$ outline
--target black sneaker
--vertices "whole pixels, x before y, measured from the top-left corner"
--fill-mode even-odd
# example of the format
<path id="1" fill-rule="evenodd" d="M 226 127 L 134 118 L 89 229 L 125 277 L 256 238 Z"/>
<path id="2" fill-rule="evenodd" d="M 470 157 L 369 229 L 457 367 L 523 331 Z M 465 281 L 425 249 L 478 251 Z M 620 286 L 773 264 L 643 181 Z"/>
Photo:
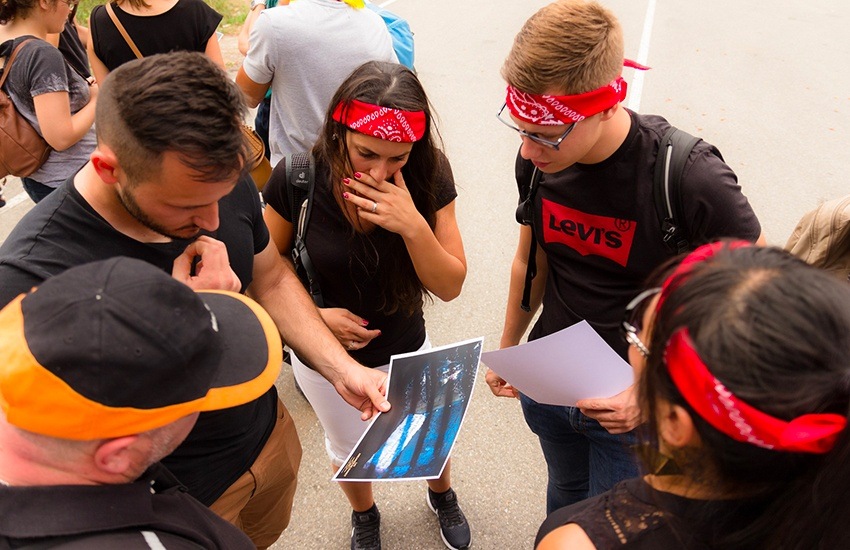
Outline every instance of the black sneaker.
<path id="1" fill-rule="evenodd" d="M 351 521 L 352 523 L 351 546 L 351 550 L 381 550 L 380 529 L 380 514 L 376 505 L 373 504 L 372 508 L 364 512 L 360 512 L 352 511 Z"/>
<path id="2" fill-rule="evenodd" d="M 429 489 L 427 501 L 429 508 L 438 516 L 441 537 L 446 546 L 453 550 L 465 549 L 471 547 L 471 532 L 467 521 L 458 504 L 455 492 L 451 489 L 441 494 L 435 493 Z"/>

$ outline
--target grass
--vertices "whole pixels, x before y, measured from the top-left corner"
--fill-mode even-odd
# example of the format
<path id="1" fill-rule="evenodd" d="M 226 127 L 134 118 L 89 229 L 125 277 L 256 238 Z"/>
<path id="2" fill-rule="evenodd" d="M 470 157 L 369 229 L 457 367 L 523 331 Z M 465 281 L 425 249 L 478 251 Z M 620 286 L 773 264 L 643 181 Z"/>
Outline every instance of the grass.
<path id="1" fill-rule="evenodd" d="M 204 0 L 208 5 L 223 16 L 222 22 L 218 30 L 226 34 L 237 34 L 247 14 L 248 8 L 248 4 L 247 0 Z M 77 12 L 77 21 L 82 24 L 87 25 L 91 10 L 96 6 L 106 2 L 103 0 L 81 0 Z"/>

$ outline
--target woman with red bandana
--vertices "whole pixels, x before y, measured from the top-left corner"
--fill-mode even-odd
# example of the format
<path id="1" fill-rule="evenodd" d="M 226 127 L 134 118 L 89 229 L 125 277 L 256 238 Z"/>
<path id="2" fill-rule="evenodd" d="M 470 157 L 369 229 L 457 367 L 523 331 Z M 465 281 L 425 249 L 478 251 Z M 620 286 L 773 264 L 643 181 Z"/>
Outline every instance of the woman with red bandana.
<path id="1" fill-rule="evenodd" d="M 604 495 L 555 511 L 542 526 L 537 538 L 538 550 L 600 548 L 850 548 L 850 534 L 845 525 L 848 515 L 850 436 L 846 428 L 850 397 L 850 285 L 775 248 L 759 248 L 740 241 L 705 246 L 690 254 L 659 287 L 646 292 L 629 307 L 621 329 L 631 347 L 630 357 L 638 378 L 640 401 L 648 419 L 643 456 L 649 475 L 620 483 Z"/>
<path id="2" fill-rule="evenodd" d="M 449 162 L 440 150 L 427 98 L 416 76 L 405 67 L 393 63 L 369 62 L 356 69 L 335 93 L 319 140 L 312 150 L 315 167 L 315 188 L 304 238 L 309 262 L 313 265 L 321 297 L 320 311 L 328 326 L 356 360 L 365 365 L 386 370 L 391 355 L 430 348 L 423 316 L 423 300 L 432 294 L 447 302 L 459 295 L 466 273 L 466 260 L 455 214 L 456 193 Z M 293 355 L 292 362 L 295 378 L 317 414 L 325 431 L 326 445 L 334 470 L 342 464 L 368 425 L 340 398 L 332 385 Z M 471 532 L 451 487 L 449 463 L 439 479 L 429 480 L 428 504 L 438 515 L 443 540 L 449 548 L 467 548 Z M 265 219 L 281 254 L 289 255 L 294 242 L 293 223 L 297 218 L 287 198 L 286 165 L 279 162 L 265 189 Z M 371 482 L 339 482 L 353 508 L 351 548 L 380 548 L 379 514 L 373 498 Z"/>

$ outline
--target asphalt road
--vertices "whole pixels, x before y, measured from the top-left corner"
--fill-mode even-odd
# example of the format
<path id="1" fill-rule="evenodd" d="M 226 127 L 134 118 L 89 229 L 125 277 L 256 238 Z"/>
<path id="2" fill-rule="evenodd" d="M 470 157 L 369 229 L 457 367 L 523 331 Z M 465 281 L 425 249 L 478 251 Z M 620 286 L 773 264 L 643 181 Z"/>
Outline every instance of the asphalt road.
<path id="1" fill-rule="evenodd" d="M 850 192 L 843 170 L 850 166 L 847 149 L 850 120 L 850 77 L 842 64 L 850 55 L 846 32 L 850 19 L 850 4 L 838 1 L 747 3 L 719 0 L 711 2 L 676 2 L 669 0 L 604 1 L 620 17 L 626 36 L 626 55 L 652 66 L 639 83 L 630 69 L 624 75 L 631 85 L 627 104 L 643 112 L 662 114 L 676 125 L 717 145 L 735 171 L 761 222 L 770 243 L 782 245 L 801 215 L 820 201 Z M 504 85 L 499 76 L 500 66 L 523 20 L 548 2 L 539 0 L 506 1 L 393 0 L 387 7 L 408 19 L 416 35 L 416 67 L 440 119 L 440 127 L 459 188 L 458 215 L 470 269 L 462 295 L 453 302 L 427 308 L 428 329 L 435 346 L 484 335 L 486 350 L 498 344 L 506 296 L 509 266 L 515 250 L 517 227 L 512 218 L 517 196 L 511 170 L 519 140 L 494 118 L 504 98 Z M 453 482 L 473 530 L 474 546 L 481 549 L 528 548 L 544 515 L 545 467 L 536 441 L 525 426 L 517 401 L 493 398 L 483 382 L 483 369 L 471 407 L 453 455 Z M 342 494 L 333 484 L 320 429 L 307 402 L 295 393 L 287 368 L 277 385 L 298 426 L 304 448 L 301 476 L 291 525 L 274 548 L 348 548 L 349 508 Z M 434 516 L 426 507 L 424 483 L 380 484 L 375 491 L 383 517 L 384 548 L 442 549 Z M 21 187 L 12 181 L 5 196 L 18 205 L 0 209 L 0 238 L 30 206 L 28 200 L 14 199 Z"/>

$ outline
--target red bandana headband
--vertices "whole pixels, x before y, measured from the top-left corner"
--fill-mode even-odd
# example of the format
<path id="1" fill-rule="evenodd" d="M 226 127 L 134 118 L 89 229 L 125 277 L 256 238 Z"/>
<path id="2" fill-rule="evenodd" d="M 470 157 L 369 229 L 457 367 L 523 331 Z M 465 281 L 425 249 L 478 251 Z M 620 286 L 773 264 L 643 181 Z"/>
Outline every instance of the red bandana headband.
<path id="1" fill-rule="evenodd" d="M 687 329 L 683 328 L 675 332 L 666 346 L 665 363 L 672 380 L 688 404 L 706 421 L 716 429 L 735 440 L 768 449 L 780 451 L 822 454 L 831 451 L 839 434 L 845 429 L 847 420 L 843 415 L 831 413 L 806 414 L 789 421 L 781 420 L 758 410 L 736 397 L 725 385 L 712 375 L 695 350 Z"/>
<path id="2" fill-rule="evenodd" d="M 333 119 L 338 122 L 357 132 L 384 140 L 395 142 L 412 143 L 422 138 L 426 129 L 426 117 L 424 111 L 405 111 L 371 104 L 356 100 L 339 102 L 333 113 Z"/>
<path id="3" fill-rule="evenodd" d="M 622 77 L 618 78 L 606 85 L 594 90 L 580 94 L 561 96 L 530 94 L 508 85 L 506 103 L 511 114 L 517 119 L 527 123 L 544 126 L 573 124 L 607 109 L 624 100 L 627 92 L 627 83 Z M 624 66 L 646 71 L 647 67 L 630 60 L 624 60 Z"/>

